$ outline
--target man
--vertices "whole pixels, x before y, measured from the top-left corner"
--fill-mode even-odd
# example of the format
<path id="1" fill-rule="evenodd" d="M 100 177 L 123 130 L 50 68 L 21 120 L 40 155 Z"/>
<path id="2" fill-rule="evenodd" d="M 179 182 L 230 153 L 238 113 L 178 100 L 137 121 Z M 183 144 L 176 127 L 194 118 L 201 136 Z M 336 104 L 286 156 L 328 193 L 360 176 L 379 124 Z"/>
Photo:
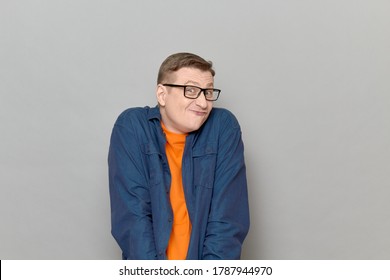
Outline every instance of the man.
<path id="1" fill-rule="evenodd" d="M 116 121 L 112 133 L 109 154 L 109 174 L 112 226 L 112 233 L 122 250 L 122 259 L 239 259 L 242 245 L 249 228 L 249 214 L 246 175 L 240 126 L 234 116 L 228 110 L 216 108 L 212 109 L 213 103 L 219 96 L 220 90 L 214 88 L 214 71 L 211 63 L 196 55 L 188 53 L 178 53 L 168 57 L 162 64 L 159 71 L 156 92 L 158 107 L 132 108 L 123 112 Z"/>

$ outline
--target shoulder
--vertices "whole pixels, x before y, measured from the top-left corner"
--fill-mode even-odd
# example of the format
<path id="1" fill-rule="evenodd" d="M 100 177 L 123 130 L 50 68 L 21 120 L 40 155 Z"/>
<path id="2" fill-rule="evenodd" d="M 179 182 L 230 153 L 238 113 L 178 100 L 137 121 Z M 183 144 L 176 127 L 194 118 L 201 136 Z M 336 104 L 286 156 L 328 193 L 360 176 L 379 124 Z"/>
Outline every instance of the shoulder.
<path id="1" fill-rule="evenodd" d="M 151 115 L 158 112 L 158 108 L 151 108 L 147 106 L 145 107 L 139 107 L 129 108 L 123 111 L 118 117 L 116 121 L 115 125 L 125 126 L 129 126 L 139 124 L 146 124 Z"/>
<path id="2" fill-rule="evenodd" d="M 218 142 L 220 137 L 225 138 L 233 137 L 233 135 L 241 135 L 241 129 L 238 121 L 234 114 L 228 110 L 223 108 L 213 108 L 207 120 L 201 128 L 196 132 L 198 140 L 203 139 L 204 141 L 213 142 L 213 141 Z"/>
<path id="3" fill-rule="evenodd" d="M 227 109 L 223 108 L 213 108 L 211 112 L 209 117 L 209 121 L 214 125 L 217 125 L 223 128 L 228 128 L 239 129 L 240 127 L 239 123 L 237 119 L 233 113 Z"/>
<path id="4" fill-rule="evenodd" d="M 121 122 L 135 119 L 139 118 L 143 118 L 146 117 L 147 113 L 147 111 L 151 108 L 147 107 L 136 107 L 132 108 L 129 108 L 123 111 L 118 117 L 117 122 Z"/>

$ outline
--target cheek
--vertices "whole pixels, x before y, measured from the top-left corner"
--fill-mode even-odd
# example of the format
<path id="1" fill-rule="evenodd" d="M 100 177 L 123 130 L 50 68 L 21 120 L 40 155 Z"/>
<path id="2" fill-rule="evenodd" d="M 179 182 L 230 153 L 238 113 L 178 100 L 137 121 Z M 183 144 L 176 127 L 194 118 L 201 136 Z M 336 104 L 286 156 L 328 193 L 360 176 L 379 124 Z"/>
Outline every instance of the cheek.
<path id="1" fill-rule="evenodd" d="M 194 101 L 189 99 L 185 100 L 183 100 L 185 101 L 180 104 L 180 108 L 184 111 L 188 111 L 196 105 L 192 104 L 194 103 Z"/>
<path id="2" fill-rule="evenodd" d="M 169 100 L 166 104 L 166 108 L 173 114 L 179 114 L 186 110 L 186 109 L 188 106 L 188 102 L 185 101 L 187 100 L 183 100 L 177 96 L 171 96 Z"/>

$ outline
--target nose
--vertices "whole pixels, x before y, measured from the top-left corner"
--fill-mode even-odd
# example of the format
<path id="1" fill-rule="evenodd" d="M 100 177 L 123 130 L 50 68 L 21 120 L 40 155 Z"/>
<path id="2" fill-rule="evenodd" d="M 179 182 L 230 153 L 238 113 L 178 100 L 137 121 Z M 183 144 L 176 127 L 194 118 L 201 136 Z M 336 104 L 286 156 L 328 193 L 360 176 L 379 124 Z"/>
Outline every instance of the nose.
<path id="1" fill-rule="evenodd" d="M 201 92 L 201 93 L 197 99 L 194 101 L 196 101 L 196 105 L 203 109 L 206 109 L 208 105 L 208 102 L 205 97 L 204 92 Z"/>

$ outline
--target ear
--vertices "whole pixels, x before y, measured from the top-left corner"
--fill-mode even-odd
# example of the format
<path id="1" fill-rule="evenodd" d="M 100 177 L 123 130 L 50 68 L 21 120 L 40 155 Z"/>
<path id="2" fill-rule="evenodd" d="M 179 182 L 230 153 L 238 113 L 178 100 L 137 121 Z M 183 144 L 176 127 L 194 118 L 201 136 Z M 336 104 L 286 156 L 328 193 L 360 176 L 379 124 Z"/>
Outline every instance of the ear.
<path id="1" fill-rule="evenodd" d="M 166 89 L 162 84 L 158 84 L 156 90 L 156 95 L 158 103 L 161 107 L 165 106 L 165 99 L 167 94 Z"/>

